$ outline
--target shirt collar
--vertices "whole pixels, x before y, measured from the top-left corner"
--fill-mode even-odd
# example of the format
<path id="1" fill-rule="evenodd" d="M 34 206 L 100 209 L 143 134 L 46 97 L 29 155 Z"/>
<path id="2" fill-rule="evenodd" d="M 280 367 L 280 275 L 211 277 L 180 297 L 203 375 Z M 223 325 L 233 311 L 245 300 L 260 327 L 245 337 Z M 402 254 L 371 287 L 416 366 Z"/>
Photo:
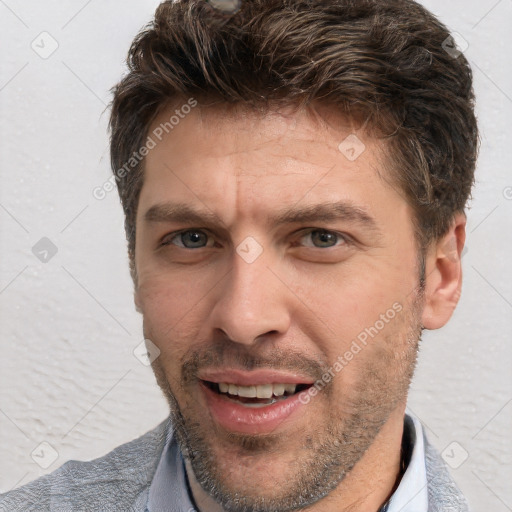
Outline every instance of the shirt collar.
<path id="1" fill-rule="evenodd" d="M 397 489 L 393 494 L 383 512 L 427 512 L 428 508 L 428 496 L 423 429 L 419 420 L 406 414 L 404 420 L 403 451 L 411 453 L 409 463 Z"/>
<path id="2" fill-rule="evenodd" d="M 147 512 L 196 512 L 191 501 L 184 460 L 173 431 L 171 425 L 168 430 L 166 443 L 149 490 L 149 496 L 147 506 Z"/>
<path id="3" fill-rule="evenodd" d="M 411 454 L 407 467 L 398 487 L 386 505 L 382 508 L 380 512 L 427 512 L 428 506 L 428 496 L 425 460 L 425 450 L 421 423 L 414 417 L 406 415 L 404 419 L 403 451 Z M 195 512 L 190 495 L 184 460 L 172 430 L 169 427 L 166 443 L 150 488 L 147 508 L 147 512 Z"/>

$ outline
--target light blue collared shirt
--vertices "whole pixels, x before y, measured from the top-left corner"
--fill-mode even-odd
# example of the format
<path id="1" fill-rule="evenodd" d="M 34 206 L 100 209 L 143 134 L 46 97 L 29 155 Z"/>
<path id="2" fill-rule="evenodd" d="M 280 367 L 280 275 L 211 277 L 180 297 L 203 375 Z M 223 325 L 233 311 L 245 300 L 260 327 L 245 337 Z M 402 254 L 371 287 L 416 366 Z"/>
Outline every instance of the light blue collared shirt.
<path id="1" fill-rule="evenodd" d="M 386 512 L 427 512 L 428 508 L 428 495 L 427 480 L 425 460 L 425 451 L 422 425 L 419 420 L 406 414 L 404 422 L 404 431 L 406 431 L 407 437 L 412 449 L 410 461 L 397 489 L 389 500 Z"/>
<path id="2" fill-rule="evenodd" d="M 169 431 L 164 449 L 149 491 L 149 496 L 147 512 L 197 512 L 193 505 L 188 486 L 184 460 L 173 432 Z M 414 417 L 406 415 L 404 422 L 404 441 L 411 445 L 404 447 L 411 454 L 409 463 L 398 487 L 383 510 L 387 512 L 428 512 L 428 497 L 423 430 L 421 423 Z"/>

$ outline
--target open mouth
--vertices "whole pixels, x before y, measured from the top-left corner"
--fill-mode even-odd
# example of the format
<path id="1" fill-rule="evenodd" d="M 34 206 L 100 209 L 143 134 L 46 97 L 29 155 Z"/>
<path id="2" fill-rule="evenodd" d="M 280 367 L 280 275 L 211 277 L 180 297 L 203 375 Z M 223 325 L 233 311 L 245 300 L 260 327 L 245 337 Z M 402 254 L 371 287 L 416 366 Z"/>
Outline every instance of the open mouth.
<path id="1" fill-rule="evenodd" d="M 287 399 L 309 388 L 313 384 L 268 384 L 249 386 L 241 386 L 229 383 L 218 383 L 202 380 L 203 384 L 218 395 L 222 396 L 227 400 L 249 407 L 255 408 L 268 406 Z"/>

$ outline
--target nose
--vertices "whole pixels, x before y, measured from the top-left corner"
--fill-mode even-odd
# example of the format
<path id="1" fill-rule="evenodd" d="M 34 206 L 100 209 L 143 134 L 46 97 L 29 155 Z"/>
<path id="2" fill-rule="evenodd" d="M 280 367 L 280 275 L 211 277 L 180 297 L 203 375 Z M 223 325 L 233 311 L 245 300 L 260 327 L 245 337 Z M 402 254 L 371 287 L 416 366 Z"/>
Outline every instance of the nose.
<path id="1" fill-rule="evenodd" d="M 220 283 L 214 295 L 215 304 L 210 314 L 210 322 L 214 331 L 222 331 L 231 341 L 246 345 L 252 345 L 265 338 L 277 336 L 286 333 L 290 325 L 291 292 L 270 267 L 267 260 L 262 256 L 252 263 L 245 262 L 236 252 L 233 257 L 232 269 Z"/>

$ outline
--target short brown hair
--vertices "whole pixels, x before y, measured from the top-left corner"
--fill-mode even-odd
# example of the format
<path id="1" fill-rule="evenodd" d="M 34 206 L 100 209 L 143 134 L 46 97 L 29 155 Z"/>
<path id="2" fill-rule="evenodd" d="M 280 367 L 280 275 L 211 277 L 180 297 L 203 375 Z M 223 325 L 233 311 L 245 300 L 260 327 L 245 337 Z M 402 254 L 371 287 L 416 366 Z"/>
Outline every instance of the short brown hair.
<path id="1" fill-rule="evenodd" d="M 128 73 L 115 88 L 111 114 L 111 161 L 125 215 L 125 223 L 132 273 L 134 277 L 135 223 L 138 200 L 143 181 L 143 161 L 121 177 L 118 172 L 144 143 L 151 123 L 161 108 L 178 97 L 215 98 L 225 103 L 260 106 L 273 102 L 291 105 L 307 105 L 314 101 L 330 103 L 349 116 L 363 116 L 370 128 L 386 138 L 392 176 L 413 209 L 417 236 L 421 249 L 447 232 L 455 214 L 464 210 L 473 185 L 478 143 L 471 69 L 464 55 L 448 51 L 451 42 L 449 30 L 429 12 L 412 0 L 244 0 L 236 13 L 228 14 L 212 7 L 206 0 L 166 0 L 157 8 L 154 21 L 136 37 L 128 53 Z"/>

